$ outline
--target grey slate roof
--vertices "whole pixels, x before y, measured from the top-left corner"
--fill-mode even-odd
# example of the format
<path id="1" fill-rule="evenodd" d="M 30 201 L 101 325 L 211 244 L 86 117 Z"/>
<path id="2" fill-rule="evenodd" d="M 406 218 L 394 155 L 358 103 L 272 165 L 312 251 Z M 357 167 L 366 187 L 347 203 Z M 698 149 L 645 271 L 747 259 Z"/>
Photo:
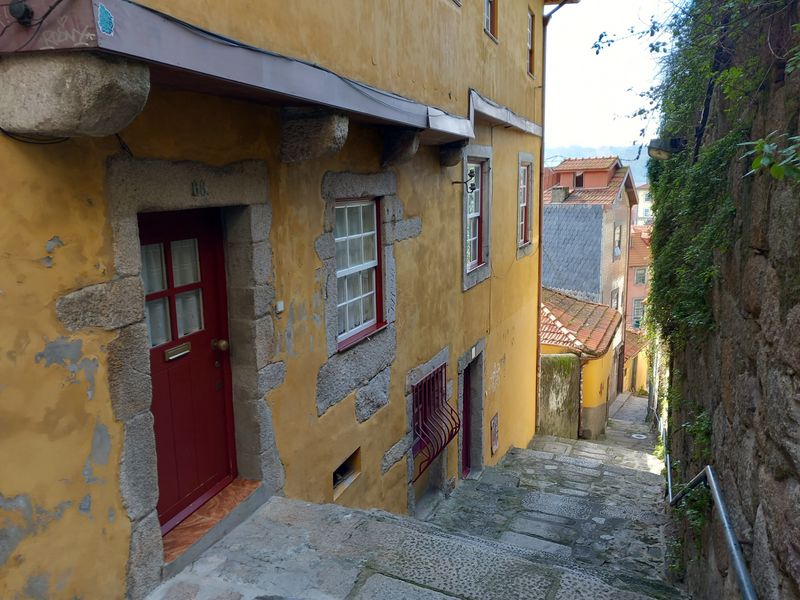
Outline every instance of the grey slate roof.
<path id="1" fill-rule="evenodd" d="M 549 204 L 544 206 L 543 234 L 542 281 L 543 286 L 564 291 L 577 297 L 597 302 L 600 294 L 603 206 L 582 204 Z"/>

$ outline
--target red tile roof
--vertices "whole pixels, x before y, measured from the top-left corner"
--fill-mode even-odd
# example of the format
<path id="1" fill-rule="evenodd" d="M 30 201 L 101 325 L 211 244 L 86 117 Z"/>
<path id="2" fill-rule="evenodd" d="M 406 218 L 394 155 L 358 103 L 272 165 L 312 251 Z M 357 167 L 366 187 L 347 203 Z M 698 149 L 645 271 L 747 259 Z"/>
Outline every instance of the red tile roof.
<path id="1" fill-rule="evenodd" d="M 625 334 L 625 359 L 626 361 L 635 356 L 646 346 L 647 342 L 643 334 L 642 333 L 632 329 L 626 329 Z"/>
<path id="2" fill-rule="evenodd" d="M 651 230 L 651 226 L 633 226 L 631 232 L 629 258 L 629 267 L 649 266 L 651 262 L 651 252 L 650 248 L 651 240 L 650 236 Z"/>
<path id="3" fill-rule="evenodd" d="M 548 288 L 542 288 L 540 331 L 542 344 L 561 346 L 592 356 L 601 356 L 608 350 L 616 332 L 622 322 L 622 314 L 608 306 L 584 301 Z"/>
<path id="4" fill-rule="evenodd" d="M 626 180 L 629 173 L 629 167 L 620 167 L 611 179 L 607 187 L 597 188 L 574 188 L 565 201 L 565 203 L 576 204 L 598 204 L 609 205 L 613 204 Z M 552 188 L 544 190 L 543 199 L 545 204 L 551 203 L 552 197 Z"/>
<path id="5" fill-rule="evenodd" d="M 566 159 L 554 168 L 554 171 L 559 172 L 582 171 L 586 171 L 607 170 L 616 164 L 619 164 L 619 158 L 614 155 L 609 157 L 577 158 L 572 158 Z"/>

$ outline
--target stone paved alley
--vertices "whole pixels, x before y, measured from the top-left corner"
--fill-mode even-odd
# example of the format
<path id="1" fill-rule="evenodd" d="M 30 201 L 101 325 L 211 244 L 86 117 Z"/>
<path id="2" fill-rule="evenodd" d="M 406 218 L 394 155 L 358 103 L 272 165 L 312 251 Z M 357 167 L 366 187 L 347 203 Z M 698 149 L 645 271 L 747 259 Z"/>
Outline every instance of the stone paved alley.
<path id="1" fill-rule="evenodd" d="M 624 397 L 610 409 L 609 434 L 598 443 L 547 437 L 536 438 L 529 449 L 513 449 L 496 468 L 486 468 L 479 478 L 463 482 L 449 498 L 440 504 L 426 522 L 377 511 L 361 511 L 333 505 L 320 506 L 275 497 L 171 581 L 167 581 L 151 596 L 151 600 L 274 600 L 287 599 L 410 600 L 609 599 L 680 598 L 681 594 L 663 582 L 664 547 L 663 528 L 665 520 L 659 460 L 641 449 L 652 449 L 655 439 L 644 424 L 643 399 Z"/>

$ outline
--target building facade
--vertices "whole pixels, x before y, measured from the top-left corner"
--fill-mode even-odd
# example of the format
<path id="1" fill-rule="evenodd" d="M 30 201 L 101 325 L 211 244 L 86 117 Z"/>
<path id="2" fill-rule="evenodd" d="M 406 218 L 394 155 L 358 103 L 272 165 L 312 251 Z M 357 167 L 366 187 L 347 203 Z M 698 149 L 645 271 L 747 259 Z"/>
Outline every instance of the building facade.
<path id="1" fill-rule="evenodd" d="M 534 434 L 539 273 L 543 7 L 549 2 L 491 2 L 439 0 L 421 6 L 392 2 L 256 3 L 246 13 L 227 3 L 209 8 L 187 0 L 30 2 L 31 20 L 1 9 L 0 158 L 5 166 L 0 227 L 0 395 L 2 399 L 0 492 L 0 598 L 36 591 L 43 597 L 141 598 L 170 570 L 169 537 L 210 498 L 246 481 L 251 498 L 290 497 L 412 514 L 426 497 L 499 460 L 510 446 L 525 446 Z"/>
<path id="2" fill-rule="evenodd" d="M 594 439 L 605 433 L 609 405 L 617 396 L 619 369 L 618 361 L 623 351 L 623 321 L 619 312 L 605 305 L 585 301 L 544 287 L 542 293 L 540 322 L 541 350 L 543 355 L 564 354 L 575 354 L 580 360 L 580 375 L 579 414 L 577 436 L 587 439 Z M 547 395 L 549 391 L 542 389 L 542 398 Z M 565 414 L 571 411 L 561 409 Z"/>
<path id="3" fill-rule="evenodd" d="M 628 290 L 627 301 L 627 327 L 638 331 L 642 328 L 650 282 L 650 266 L 651 262 L 650 241 L 651 226 L 636 225 L 631 228 L 630 235 L 629 262 L 627 281 Z"/>
<path id="4" fill-rule="evenodd" d="M 607 158 L 567 159 L 553 169 L 559 180 L 558 184 L 544 191 L 543 248 L 543 285 L 589 301 L 608 305 L 625 315 L 625 306 L 629 235 L 632 211 L 637 202 L 635 187 L 628 167 L 622 167 L 616 156 Z"/>
<path id="5" fill-rule="evenodd" d="M 652 201 L 650 197 L 650 184 L 642 184 L 637 187 L 637 191 L 639 202 L 636 208 L 636 216 L 634 220 L 634 225 L 652 225 L 653 221 L 652 205 Z"/>

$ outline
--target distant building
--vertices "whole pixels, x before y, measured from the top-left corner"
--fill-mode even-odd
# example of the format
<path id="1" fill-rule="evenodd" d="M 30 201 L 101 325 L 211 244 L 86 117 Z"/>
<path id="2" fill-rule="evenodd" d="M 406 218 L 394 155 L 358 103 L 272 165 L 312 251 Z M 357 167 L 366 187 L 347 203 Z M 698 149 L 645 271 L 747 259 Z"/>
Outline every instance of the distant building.
<path id="1" fill-rule="evenodd" d="M 637 204 L 636 189 L 629 167 L 623 167 L 617 157 L 566 159 L 552 170 L 558 175 L 558 183 L 544 191 L 543 249 L 543 285 L 588 301 L 605 304 L 620 311 L 624 316 L 626 303 L 625 287 L 627 271 L 628 240 L 631 220 L 631 208 Z"/>
<path id="2" fill-rule="evenodd" d="M 637 330 L 641 328 L 645 310 L 645 303 L 648 295 L 650 279 L 650 265 L 651 261 L 650 240 L 651 226 L 636 225 L 631 228 L 630 237 L 628 279 L 627 327 Z"/>
<path id="3" fill-rule="evenodd" d="M 650 195 L 650 184 L 643 184 L 637 187 L 637 191 L 639 202 L 635 210 L 635 217 L 633 221 L 635 225 L 649 225 L 653 223 L 652 202 Z"/>
<path id="4" fill-rule="evenodd" d="M 581 359 L 580 392 L 579 404 L 580 408 L 579 427 L 580 437 L 594 439 L 604 433 L 608 414 L 608 405 L 617 395 L 619 367 L 624 338 L 622 317 L 618 312 L 604 305 L 584 301 L 544 287 L 541 298 L 540 337 L 542 355 L 573 353 Z M 542 389 L 542 396 L 547 396 L 548 390 Z"/>
<path id="5" fill-rule="evenodd" d="M 625 362 L 623 388 L 624 391 L 637 392 L 646 391 L 648 387 L 648 377 L 649 359 L 647 347 L 647 341 L 643 333 L 630 329 L 626 329 L 624 336 L 625 342 Z"/>

